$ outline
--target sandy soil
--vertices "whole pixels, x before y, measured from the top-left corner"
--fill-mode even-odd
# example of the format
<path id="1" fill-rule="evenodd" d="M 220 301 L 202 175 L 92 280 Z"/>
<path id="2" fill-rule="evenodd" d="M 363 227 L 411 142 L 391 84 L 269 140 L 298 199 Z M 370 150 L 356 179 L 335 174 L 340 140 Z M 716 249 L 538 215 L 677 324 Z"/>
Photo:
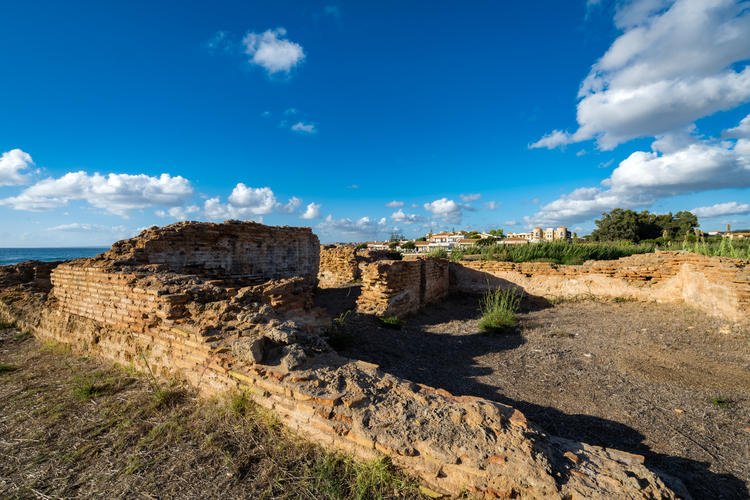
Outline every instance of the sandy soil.
<path id="1" fill-rule="evenodd" d="M 479 396 L 514 406 L 552 434 L 646 456 L 646 465 L 680 478 L 696 500 L 707 498 L 744 499 L 750 497 L 750 332 L 681 305 L 628 302 L 564 302 L 553 305 L 540 298 L 524 300 L 518 324 L 504 335 L 489 335 L 478 330 L 478 296 L 452 296 L 407 319 L 399 331 L 383 327 L 377 318 L 349 313 L 360 290 L 356 287 L 323 290 L 315 300 L 339 320 L 343 336 L 338 341 L 340 354 L 375 363 L 394 375 L 461 395 Z"/>

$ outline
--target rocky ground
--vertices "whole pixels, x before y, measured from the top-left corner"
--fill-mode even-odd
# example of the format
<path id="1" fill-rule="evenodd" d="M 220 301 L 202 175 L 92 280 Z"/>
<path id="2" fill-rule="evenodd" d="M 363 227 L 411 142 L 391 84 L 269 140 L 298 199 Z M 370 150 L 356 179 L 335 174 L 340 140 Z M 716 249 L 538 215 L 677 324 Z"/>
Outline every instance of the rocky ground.
<path id="1" fill-rule="evenodd" d="M 750 329 L 724 322 L 681 305 L 614 301 L 587 301 L 550 303 L 540 298 L 525 298 L 517 325 L 503 335 L 489 335 L 478 330 L 478 296 L 453 296 L 406 319 L 400 329 L 388 328 L 375 318 L 350 312 L 359 291 L 357 286 L 321 290 L 315 305 L 329 308 L 339 332 L 331 341 L 342 355 L 378 364 L 391 374 L 460 395 L 480 396 L 513 406 L 554 435 L 646 456 L 646 465 L 680 478 L 695 498 L 750 499 Z"/>

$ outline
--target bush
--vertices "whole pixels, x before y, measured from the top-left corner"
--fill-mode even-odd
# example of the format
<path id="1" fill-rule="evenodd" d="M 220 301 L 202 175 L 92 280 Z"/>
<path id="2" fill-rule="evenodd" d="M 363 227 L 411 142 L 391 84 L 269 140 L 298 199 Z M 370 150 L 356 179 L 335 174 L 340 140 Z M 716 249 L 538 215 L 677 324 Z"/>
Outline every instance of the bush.
<path id="1" fill-rule="evenodd" d="M 386 255 L 387 260 L 402 260 L 403 258 L 403 253 L 397 250 L 389 250 Z"/>
<path id="2" fill-rule="evenodd" d="M 383 317 L 379 318 L 380 322 L 384 327 L 393 329 L 400 330 L 402 325 L 403 325 L 404 321 L 399 319 L 397 316 L 393 316 L 389 317 Z"/>
<path id="3" fill-rule="evenodd" d="M 428 255 L 433 257 L 442 258 L 446 258 L 448 257 L 448 253 L 446 249 L 442 248 L 436 248 L 429 252 Z"/>
<path id="4" fill-rule="evenodd" d="M 485 332 L 498 333 L 502 332 L 515 325 L 517 320 L 516 314 L 519 309 L 522 296 L 516 293 L 516 288 L 510 289 L 498 289 L 486 292 L 480 300 L 480 312 L 482 316 L 479 321 L 479 328 Z"/>

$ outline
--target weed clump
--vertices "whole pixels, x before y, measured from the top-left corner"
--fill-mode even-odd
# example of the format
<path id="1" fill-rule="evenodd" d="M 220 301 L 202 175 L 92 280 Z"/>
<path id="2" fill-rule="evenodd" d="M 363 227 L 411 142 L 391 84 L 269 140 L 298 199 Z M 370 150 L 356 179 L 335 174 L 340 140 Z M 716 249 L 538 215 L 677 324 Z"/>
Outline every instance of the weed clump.
<path id="1" fill-rule="evenodd" d="M 18 369 L 19 368 L 15 365 L 11 364 L 0 363 L 0 375 L 12 372 Z"/>
<path id="2" fill-rule="evenodd" d="M 391 316 L 389 317 L 383 317 L 379 318 L 381 325 L 387 328 L 395 329 L 399 331 L 404 323 L 404 321 L 400 319 L 396 316 Z"/>
<path id="3" fill-rule="evenodd" d="M 481 317 L 479 321 L 479 328 L 485 332 L 496 333 L 500 333 L 505 331 L 516 324 L 517 320 L 516 313 L 519 311 L 522 294 L 516 294 L 516 288 L 510 289 L 498 289 L 487 291 L 480 300 L 480 309 Z"/>

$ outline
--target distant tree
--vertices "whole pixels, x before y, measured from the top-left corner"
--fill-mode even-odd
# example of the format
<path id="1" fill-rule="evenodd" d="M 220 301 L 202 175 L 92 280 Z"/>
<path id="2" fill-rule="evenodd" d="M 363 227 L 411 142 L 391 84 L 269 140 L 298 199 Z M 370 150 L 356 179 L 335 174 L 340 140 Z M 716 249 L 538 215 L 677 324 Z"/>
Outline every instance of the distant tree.
<path id="1" fill-rule="evenodd" d="M 392 250 L 394 250 L 398 247 L 399 243 L 395 241 L 393 241 L 387 246 Z"/>
<path id="2" fill-rule="evenodd" d="M 425 237 L 420 237 L 415 240 L 416 241 L 427 241 L 427 238 Z"/>
<path id="3" fill-rule="evenodd" d="M 601 219 L 595 221 L 597 228 L 591 234 L 592 239 L 596 241 L 615 241 L 619 240 L 638 241 L 638 214 L 632 210 L 617 208 L 609 212 L 603 214 Z"/>
<path id="4" fill-rule="evenodd" d="M 635 242 L 646 240 L 655 240 L 661 237 L 664 241 L 673 234 L 677 237 L 683 237 L 688 233 L 692 233 L 698 225 L 697 217 L 692 213 L 684 211 L 679 212 L 673 216 L 671 212 L 666 214 L 653 214 L 646 210 L 639 213 L 626 209 L 618 208 L 602 215 L 602 219 L 596 221 L 597 229 L 592 232 L 591 238 L 596 241 L 610 241 L 625 240 Z"/>
<path id="5" fill-rule="evenodd" d="M 476 246 L 484 247 L 493 245 L 497 244 L 497 240 L 495 238 L 491 237 L 486 237 L 488 238 L 483 238 L 476 242 Z"/>
<path id="6" fill-rule="evenodd" d="M 505 238 L 504 231 L 503 229 L 494 229 L 489 231 L 489 234 L 499 239 L 503 239 Z"/>
<path id="7" fill-rule="evenodd" d="M 677 236 L 679 237 L 692 232 L 699 226 L 697 216 L 688 211 L 680 211 L 675 214 L 674 219 L 674 225 L 677 231 Z"/>
<path id="8" fill-rule="evenodd" d="M 362 243 L 358 245 L 357 245 L 355 249 L 356 250 L 360 250 L 369 248 L 367 243 Z"/>
<path id="9" fill-rule="evenodd" d="M 392 242 L 399 242 L 406 239 L 403 234 L 391 233 L 389 241 Z"/>
<path id="10" fill-rule="evenodd" d="M 577 232 L 574 232 L 572 236 L 573 241 L 577 241 L 578 239 L 578 237 Z"/>
<path id="11" fill-rule="evenodd" d="M 472 231 L 465 234 L 466 238 L 470 239 L 479 237 L 479 232 L 477 231 Z"/>
<path id="12" fill-rule="evenodd" d="M 416 247 L 415 243 L 412 241 L 408 241 L 404 243 L 401 246 L 402 249 L 411 250 L 415 249 Z"/>

